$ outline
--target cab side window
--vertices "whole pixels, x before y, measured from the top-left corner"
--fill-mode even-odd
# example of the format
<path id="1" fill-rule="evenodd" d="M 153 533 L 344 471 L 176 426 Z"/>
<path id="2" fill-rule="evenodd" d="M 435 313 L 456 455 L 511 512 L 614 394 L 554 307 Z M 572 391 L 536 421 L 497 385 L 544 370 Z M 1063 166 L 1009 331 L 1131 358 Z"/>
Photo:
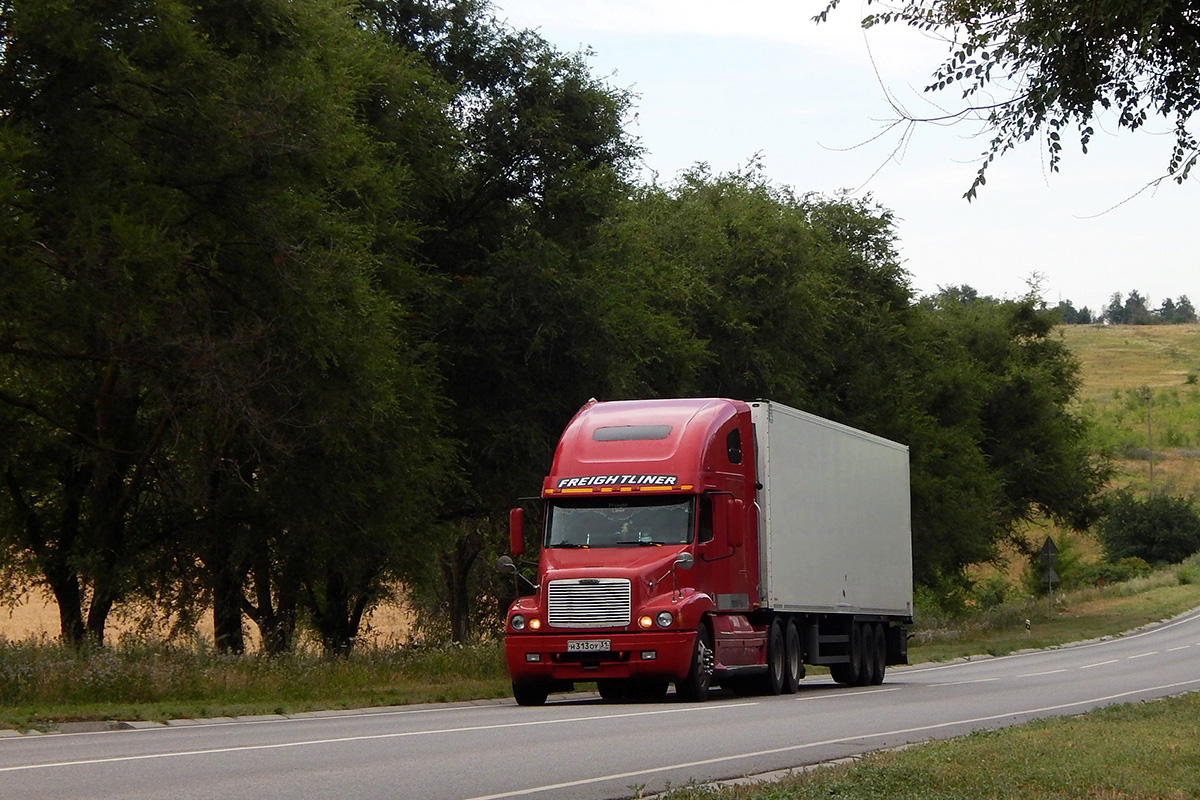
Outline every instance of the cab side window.
<path id="1" fill-rule="evenodd" d="M 736 465 L 742 463 L 742 451 L 740 431 L 737 427 L 729 432 L 726 438 L 727 453 L 729 462 Z"/>

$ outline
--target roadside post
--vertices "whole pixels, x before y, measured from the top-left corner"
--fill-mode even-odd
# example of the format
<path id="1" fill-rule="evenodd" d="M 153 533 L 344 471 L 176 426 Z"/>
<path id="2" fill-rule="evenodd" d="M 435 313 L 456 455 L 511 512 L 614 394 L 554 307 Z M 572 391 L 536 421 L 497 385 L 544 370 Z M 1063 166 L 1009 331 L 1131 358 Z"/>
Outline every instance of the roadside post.
<path id="1" fill-rule="evenodd" d="M 1046 583 L 1048 591 L 1048 614 L 1052 615 L 1054 599 L 1053 594 L 1053 585 L 1059 581 L 1059 577 L 1053 567 L 1057 560 L 1059 550 L 1052 539 L 1048 535 L 1039 553 L 1039 557 L 1043 579 Z"/>

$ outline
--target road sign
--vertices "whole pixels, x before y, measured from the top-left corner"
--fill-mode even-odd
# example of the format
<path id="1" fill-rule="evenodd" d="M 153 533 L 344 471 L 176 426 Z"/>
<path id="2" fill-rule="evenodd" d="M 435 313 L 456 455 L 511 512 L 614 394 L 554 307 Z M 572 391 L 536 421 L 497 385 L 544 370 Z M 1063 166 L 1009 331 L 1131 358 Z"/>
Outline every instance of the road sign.
<path id="1" fill-rule="evenodd" d="M 1051 537 L 1048 536 L 1039 552 L 1040 562 L 1043 567 L 1050 568 L 1057 560 L 1059 550 Z"/>

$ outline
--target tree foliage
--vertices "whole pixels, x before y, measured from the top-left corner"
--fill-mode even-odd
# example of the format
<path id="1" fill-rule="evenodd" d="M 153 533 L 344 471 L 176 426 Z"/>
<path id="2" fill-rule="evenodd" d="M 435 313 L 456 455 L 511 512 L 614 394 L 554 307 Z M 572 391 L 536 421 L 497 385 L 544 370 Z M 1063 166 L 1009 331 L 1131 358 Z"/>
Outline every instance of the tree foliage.
<path id="1" fill-rule="evenodd" d="M 1120 490 L 1108 498 L 1099 531 L 1107 559 L 1113 563 L 1126 558 L 1140 558 L 1153 564 L 1178 563 L 1200 550 L 1200 515 L 1191 499 L 1159 493 L 1140 498 L 1128 490 Z"/>
<path id="2" fill-rule="evenodd" d="M 949 118 L 979 120 L 992 136 L 981 167 L 966 195 L 970 200 L 986 181 L 986 171 L 996 157 L 1033 138 L 1042 138 L 1052 172 L 1059 169 L 1065 139 L 1075 136 L 1085 154 L 1098 124 L 1109 121 L 1131 132 L 1163 118 L 1171 122 L 1174 140 L 1164 174 L 1182 183 L 1200 157 L 1192 116 L 1200 105 L 1200 7 L 1192 0 L 1159 0 L 1143 3 L 1112 0 L 1035 3 L 1012 0 L 905 0 L 896 4 L 876 3 L 880 10 L 864 17 L 862 25 L 903 24 L 947 39 L 950 54 L 934 71 L 926 92 L 960 89 L 964 107 Z M 816 19 L 823 20 L 839 1 L 833 0 Z"/>
<path id="3" fill-rule="evenodd" d="M 989 558 L 1019 522 L 1039 513 L 1081 523 L 1103 472 L 1083 450 L 1081 427 L 1069 411 L 1078 371 L 1036 300 L 998 301 L 961 286 L 917 303 L 895 249 L 895 218 L 869 199 L 804 195 L 771 184 L 757 163 L 723 176 L 697 165 L 668 186 L 635 184 L 636 143 L 624 129 L 632 97 L 592 76 L 582 56 L 562 55 L 533 33 L 500 26 L 485 1 L 393 0 L 243 0 L 80 3 L 0 0 L 0 238 L 5 276 L 0 291 L 0 567 L 6 576 L 45 583 L 59 602 L 65 639 L 103 638 L 108 612 L 119 602 L 140 599 L 185 630 L 209 608 L 221 650 L 241 651 L 248 618 L 270 652 L 286 651 L 306 629 L 332 654 L 350 650 L 366 613 L 395 582 L 404 583 L 429 629 L 461 641 L 484 631 L 511 591 L 483 562 L 504 549 L 504 511 L 515 498 L 536 492 L 562 426 L 587 398 L 699 395 L 772 398 L 908 443 L 912 453 L 914 549 L 918 579 L 930 586 L 952 581 L 964 565 Z"/>
<path id="4" fill-rule="evenodd" d="M 101 640 L 107 613 L 121 594 L 147 585 L 137 570 L 150 562 L 202 567 L 203 595 L 215 605 L 219 644 L 240 649 L 242 586 L 255 552 L 285 533 L 295 551 L 288 560 L 319 557 L 319 548 L 300 544 L 315 514 L 291 520 L 286 495 L 317 477 L 292 478 L 306 453 L 321 452 L 325 463 L 343 466 L 386 430 L 413 456 L 375 459 L 394 483 L 427 486 L 424 465 L 439 463 L 427 420 L 433 381 L 403 326 L 405 296 L 382 291 L 381 272 L 393 286 L 414 283 L 415 269 L 400 258 L 380 259 L 375 247 L 414 227 L 402 212 L 406 165 L 358 120 L 369 87 L 421 85 L 424 74 L 409 68 L 404 82 L 383 83 L 379 61 L 384 56 L 337 6 L 321 3 L 162 2 L 121 4 L 5 3 L 0 123 L 19 146 L 7 151 L 5 207 L 16 211 L 5 232 L 4 327 L 0 339 L 4 425 L 19 432 L 5 452 L 7 546 L 51 587 L 62 611 L 64 636 L 81 638 L 84 595 L 90 597 L 85 629 Z M 363 528 L 382 508 L 379 482 L 364 481 L 361 468 L 325 474 L 320 485 L 331 489 L 318 541 Z M 391 516 L 388 529 L 412 529 L 403 516 Z M 403 104 L 410 90 L 402 87 L 389 99 Z"/>
<path id="5" fill-rule="evenodd" d="M 1126 298 L 1119 293 L 1113 294 L 1108 305 L 1103 314 L 1103 320 L 1111 324 L 1128 324 L 1137 325 L 1160 324 L 1182 324 L 1195 323 L 1197 319 L 1195 309 L 1186 295 L 1181 295 L 1177 300 L 1165 299 L 1159 309 L 1151 309 L 1149 299 L 1134 289 Z"/>

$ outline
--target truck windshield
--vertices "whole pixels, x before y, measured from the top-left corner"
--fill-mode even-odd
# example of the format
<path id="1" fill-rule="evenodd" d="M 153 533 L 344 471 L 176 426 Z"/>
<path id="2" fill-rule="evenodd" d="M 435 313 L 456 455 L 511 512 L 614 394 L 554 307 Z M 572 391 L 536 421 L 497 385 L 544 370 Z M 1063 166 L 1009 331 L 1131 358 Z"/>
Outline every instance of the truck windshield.
<path id="1" fill-rule="evenodd" d="M 581 499 L 550 504 L 547 521 L 546 544 L 550 547 L 613 547 L 685 544 L 691 540 L 694 514 L 694 497 L 688 496 L 642 498 L 614 497 Z"/>

